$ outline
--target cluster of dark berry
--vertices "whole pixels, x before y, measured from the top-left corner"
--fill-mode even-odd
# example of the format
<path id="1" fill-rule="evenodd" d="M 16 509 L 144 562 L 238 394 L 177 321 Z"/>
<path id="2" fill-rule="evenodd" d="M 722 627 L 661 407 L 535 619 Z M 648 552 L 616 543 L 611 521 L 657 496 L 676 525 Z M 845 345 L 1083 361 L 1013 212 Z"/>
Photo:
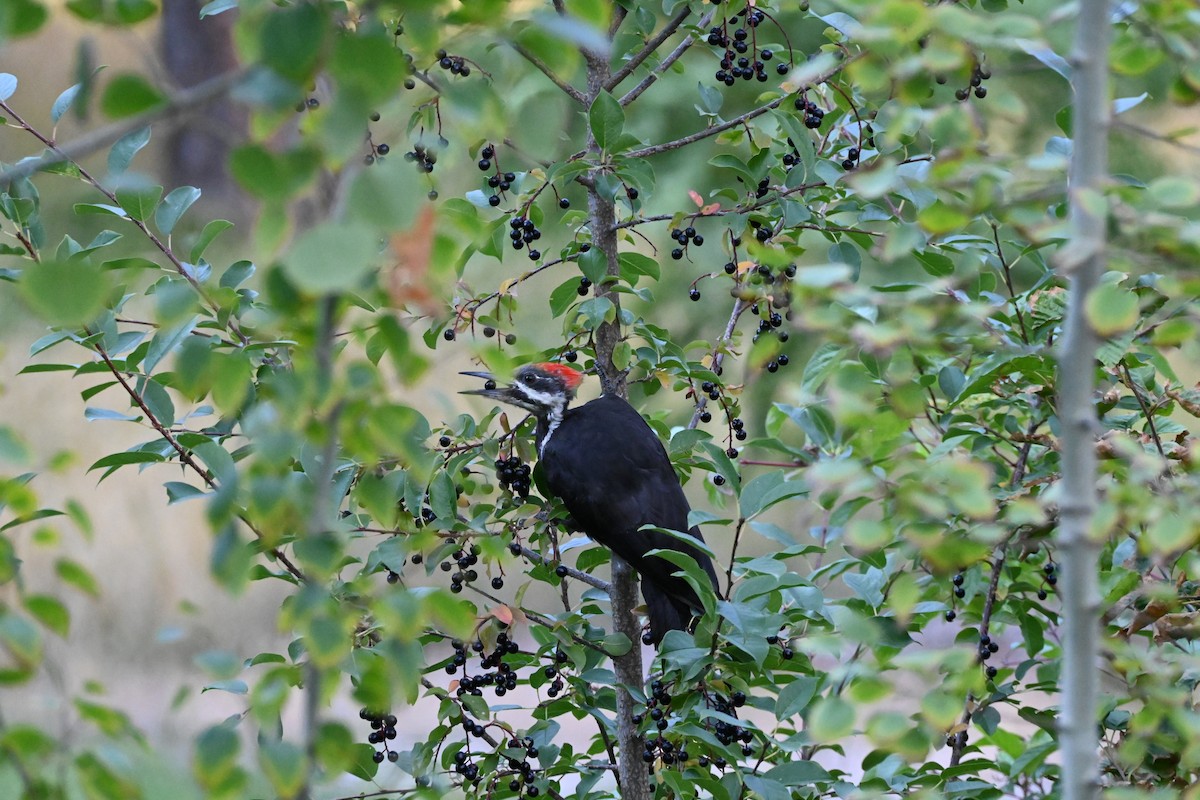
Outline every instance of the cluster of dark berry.
<path id="1" fill-rule="evenodd" d="M 390 749 L 388 742 L 394 740 L 397 736 L 397 717 L 387 712 L 374 712 L 364 707 L 359 712 L 360 718 L 370 723 L 371 731 L 367 741 L 372 745 L 379 745 L 380 749 L 376 750 L 373 755 L 374 763 L 382 763 L 385 759 L 391 762 L 396 762 L 399 757 L 398 751 Z"/>
<path id="2" fill-rule="evenodd" d="M 760 220 L 752 219 L 749 222 L 750 227 L 754 230 L 754 234 L 757 241 L 764 243 L 771 239 L 774 234 L 773 229 L 768 225 L 764 225 Z"/>
<path id="3" fill-rule="evenodd" d="M 955 749 L 961 749 L 965 747 L 968 741 L 968 733 L 966 729 L 964 729 L 955 734 L 949 735 L 946 740 L 946 746 Z"/>
<path id="4" fill-rule="evenodd" d="M 451 55 L 445 49 L 439 49 L 436 54 L 438 61 L 438 66 L 454 75 L 469 76 L 471 72 L 471 66 L 464 57 Z"/>
<path id="5" fill-rule="evenodd" d="M 740 14 L 725 18 L 721 24 L 710 29 L 706 39 L 709 45 L 724 49 L 718 70 L 714 74 L 715 81 L 731 87 L 740 79 L 748 81 L 754 79 L 763 82 L 768 81 L 767 62 L 773 61 L 775 54 L 770 48 L 757 48 L 756 30 L 766 18 L 761 9 L 747 8 L 743 25 Z M 790 64 L 780 61 L 776 66 L 777 75 L 786 75 L 790 70 Z"/>
<path id="6" fill-rule="evenodd" d="M 729 418 L 730 442 L 731 446 L 726 450 L 726 454 L 730 459 L 738 457 L 738 450 L 732 446 L 732 439 L 745 440 L 747 435 L 744 429 L 744 422 L 738 417 L 731 415 L 730 408 L 721 397 L 722 386 L 712 381 L 705 381 L 700 385 L 701 392 L 705 394 L 709 401 L 721 403 Z M 712 413 L 707 408 L 703 408 L 698 418 L 701 423 L 707 423 L 712 421 Z M 720 475 L 714 475 L 713 480 L 715 484 L 719 486 L 725 483 L 724 477 Z M 719 367 L 716 374 L 721 375 Z"/>
<path id="7" fill-rule="evenodd" d="M 1057 572 L 1055 563 L 1051 561 L 1045 564 L 1042 569 L 1045 583 L 1053 590 L 1058 581 Z M 1040 601 L 1048 598 L 1048 592 L 1046 588 L 1042 587 L 1038 591 L 1037 595 Z"/>
<path id="8" fill-rule="evenodd" d="M 964 598 L 966 593 L 965 589 L 963 585 L 965 581 L 965 573 L 961 570 L 956 573 L 952 579 L 954 587 L 953 592 L 954 600 L 951 601 L 951 608 L 946 611 L 944 615 L 945 620 L 949 622 L 954 621 L 958 615 L 954 607 L 955 600 Z"/>
<path id="9" fill-rule="evenodd" d="M 740 742 L 742 754 L 748 757 L 753 754 L 753 732 L 747 728 L 719 719 L 714 722 L 712 729 L 714 735 L 720 743 L 726 746 Z M 745 705 L 746 695 L 740 691 L 735 691 L 728 699 L 719 694 L 705 695 L 711 708 L 717 712 L 732 717 L 737 717 L 736 709 Z"/>
<path id="10" fill-rule="evenodd" d="M 414 515 L 414 523 L 416 527 L 424 527 L 424 525 L 434 521 L 436 519 L 436 515 L 429 506 L 423 506 L 418 515 Z"/>
<path id="11" fill-rule="evenodd" d="M 766 637 L 767 643 L 771 645 L 782 644 L 780 652 L 781 657 L 785 660 L 791 660 L 794 656 L 794 650 L 790 647 L 790 643 L 786 640 L 781 640 L 780 636 L 774 635 Z"/>
<path id="12" fill-rule="evenodd" d="M 450 592 L 457 593 L 462 591 L 464 583 L 470 583 L 478 578 L 478 572 L 473 567 L 478 564 L 480 549 L 477 545 L 471 545 L 470 548 L 455 550 L 451 556 L 454 561 L 442 561 L 440 567 L 443 572 L 451 572 L 457 565 L 457 569 L 451 576 Z"/>
<path id="13" fill-rule="evenodd" d="M 516 180 L 516 174 L 512 172 L 501 172 L 493 144 L 488 144 L 481 149 L 480 156 L 477 166 L 481 172 L 488 172 L 494 169 L 494 173 L 487 178 L 487 187 L 495 191 L 488 198 L 489 205 L 496 207 L 500 205 L 502 194 L 508 191 Z"/>
<path id="14" fill-rule="evenodd" d="M 498 458 L 495 462 L 499 482 L 501 487 L 509 490 L 523 498 L 527 498 L 531 487 L 531 470 L 528 464 L 523 463 L 519 456 L 511 455 L 512 456 Z"/>
<path id="15" fill-rule="evenodd" d="M 384 157 L 390 153 L 390 146 L 386 143 L 379 143 L 381 144 L 371 146 L 371 151 L 364 158 L 364 163 L 369 166 L 377 161 L 382 161 Z"/>
<path id="16" fill-rule="evenodd" d="M 296 103 L 295 109 L 298 113 L 319 108 L 320 102 L 318 98 L 310 96 L 303 100 Z"/>
<path id="17" fill-rule="evenodd" d="M 783 154 L 781 158 L 782 163 L 786 171 L 790 171 L 795 165 L 801 162 L 801 157 L 793 139 L 789 136 L 786 141 L 790 151 Z"/>
<path id="18" fill-rule="evenodd" d="M 488 797 L 492 795 L 495 786 L 502 777 L 511 776 L 508 785 L 509 790 L 530 797 L 539 797 L 540 789 L 535 783 L 537 779 L 537 770 L 528 760 L 539 757 L 539 750 L 530 736 L 519 738 L 514 736 L 507 741 L 509 751 L 524 751 L 520 757 L 509 755 L 507 759 L 507 771 L 498 771 L 489 781 Z M 455 756 L 456 771 L 460 764 L 471 764 L 464 751 L 459 751 Z M 479 783 L 476 777 L 472 782 Z"/>
<path id="19" fill-rule="evenodd" d="M 497 336 L 498 331 L 493 327 L 489 325 L 482 326 L 482 332 L 485 338 L 492 338 Z M 506 344 L 513 345 L 517 342 L 517 337 L 515 334 L 509 333 L 504 335 L 503 339 Z"/>
<path id="20" fill-rule="evenodd" d="M 632 719 L 635 725 L 642 725 L 649 716 L 657 733 L 644 739 L 643 761 L 650 766 L 659 761 L 667 765 L 687 762 L 690 756 L 683 745 L 676 747 L 675 743 L 663 735 L 669 725 L 669 716 L 672 697 L 669 690 L 661 679 L 655 679 L 651 684 L 651 695 L 647 702 L 645 713 L 635 714 Z"/>
<path id="21" fill-rule="evenodd" d="M 531 737 L 526 736 L 521 739 L 513 738 L 508 741 L 509 748 L 524 748 L 525 753 L 523 758 L 509 758 L 508 766 L 513 772 L 514 777 L 509 781 L 508 789 L 515 792 L 521 792 L 528 797 L 539 797 L 540 789 L 535 783 L 537 776 L 535 769 L 528 759 L 538 758 L 539 752 Z"/>
<path id="22" fill-rule="evenodd" d="M 821 127 L 826 112 L 815 103 L 809 100 L 806 95 L 802 94 L 797 96 L 794 102 L 794 106 L 797 111 L 803 112 L 803 121 L 805 126 L 810 129 L 817 129 Z"/>
<path id="23" fill-rule="evenodd" d="M 703 236 L 697 232 L 695 228 L 690 225 L 684 228 L 670 230 L 670 237 L 681 246 L 671 250 L 671 258 L 675 260 L 681 260 L 684 256 L 685 250 L 690 244 L 699 247 L 703 246 L 704 242 Z"/>
<path id="24" fill-rule="evenodd" d="M 531 260 L 538 260 L 541 256 L 540 251 L 532 247 L 531 243 L 541 238 L 542 233 L 531 219 L 523 215 L 516 215 L 510 221 L 510 238 L 513 249 L 519 250 L 530 244 L 528 255 Z"/>
<path id="25" fill-rule="evenodd" d="M 861 156 L 860 150 L 856 147 L 849 147 L 846 153 L 846 157 L 842 160 L 841 165 L 845 170 L 849 171 L 857 167 Z"/>
<path id="26" fill-rule="evenodd" d="M 955 93 L 956 100 L 963 101 L 967 100 L 972 92 L 976 98 L 982 99 L 986 97 L 987 93 L 987 88 L 981 84 L 991 77 L 991 72 L 977 63 L 973 68 L 969 83 L 969 87 L 959 88 Z"/>
<path id="27" fill-rule="evenodd" d="M 413 146 L 413 150 L 405 153 L 404 159 L 415 163 L 420 171 L 431 174 L 437 161 L 437 152 L 419 143 Z"/>
<path id="28" fill-rule="evenodd" d="M 999 645 L 986 633 L 982 633 L 980 637 L 978 653 L 981 662 L 987 662 L 999 649 Z M 994 679 L 997 673 L 997 668 L 988 664 L 985 671 L 988 679 Z"/>
<path id="29" fill-rule="evenodd" d="M 592 286 L 592 282 L 588 277 L 584 276 L 580 278 L 576 293 L 580 296 L 586 296 Z"/>

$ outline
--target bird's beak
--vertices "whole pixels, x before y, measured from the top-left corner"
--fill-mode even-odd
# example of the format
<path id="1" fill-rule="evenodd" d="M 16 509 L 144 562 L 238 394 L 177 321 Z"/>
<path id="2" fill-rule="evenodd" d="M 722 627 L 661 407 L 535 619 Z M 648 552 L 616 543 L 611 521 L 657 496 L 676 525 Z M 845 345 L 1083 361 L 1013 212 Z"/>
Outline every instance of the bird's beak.
<path id="1" fill-rule="evenodd" d="M 463 390 L 458 393 L 462 394 L 483 396 L 492 399 L 503 401 L 507 400 L 509 396 L 510 387 L 498 387 L 494 376 L 487 372 L 471 371 L 459 372 L 462 375 L 484 379 L 486 381 L 484 389 Z"/>

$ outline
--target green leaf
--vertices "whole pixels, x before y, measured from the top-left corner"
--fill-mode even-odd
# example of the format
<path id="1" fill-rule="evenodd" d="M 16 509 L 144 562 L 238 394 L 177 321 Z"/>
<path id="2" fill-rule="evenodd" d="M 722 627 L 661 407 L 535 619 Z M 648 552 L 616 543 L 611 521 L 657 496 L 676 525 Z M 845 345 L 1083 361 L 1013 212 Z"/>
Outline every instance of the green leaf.
<path id="1" fill-rule="evenodd" d="M 636 285 L 638 275 L 644 275 L 656 281 L 660 278 L 661 270 L 659 262 L 655 259 L 645 254 L 633 252 L 627 252 L 619 254 L 619 262 L 622 279 L 631 285 Z"/>
<path id="2" fill-rule="evenodd" d="M 800 676 L 780 690 L 776 704 L 775 713 L 778 719 L 786 720 L 804 711 L 815 696 L 821 682 L 817 677 L 805 676 Z"/>
<path id="3" fill-rule="evenodd" d="M 65 638 L 69 632 L 70 622 L 70 615 L 65 605 L 56 598 L 46 595 L 27 595 L 24 599 L 25 608 L 38 622 L 60 636 Z"/>
<path id="4" fill-rule="evenodd" d="M 948 205 L 939 200 L 933 203 L 920 211 L 917 216 L 918 221 L 925 230 L 935 234 L 943 234 L 957 232 L 966 227 L 971 220 L 965 211 Z"/>
<path id="5" fill-rule="evenodd" d="M 32 521 L 58 516 L 63 516 L 64 512 L 54 509 L 40 509 L 29 513 L 20 515 L 8 521 L 2 526 L 0 526 L 0 532 L 16 526 L 25 524 Z"/>
<path id="6" fill-rule="evenodd" d="M 947 365 L 940 370 L 938 374 L 938 381 L 939 387 L 948 400 L 952 400 L 956 399 L 962 391 L 966 382 L 965 375 L 961 369 L 954 365 Z"/>
<path id="7" fill-rule="evenodd" d="M 302 148 L 278 154 L 272 152 L 260 145 L 252 144 L 237 148 L 230 156 L 230 169 L 237 182 L 249 193 L 263 200 L 274 201 L 285 200 L 301 189 L 310 181 L 322 159 L 314 150 Z"/>
<path id="8" fill-rule="evenodd" d="M 165 388 L 158 382 L 152 379 L 146 379 L 141 385 L 141 393 L 143 401 L 160 424 L 169 427 L 173 425 L 175 420 L 175 411 L 173 402 Z"/>
<path id="9" fill-rule="evenodd" d="M 564 314 L 579 297 L 578 291 L 579 283 L 575 278 L 561 284 L 552 291 L 548 302 L 552 317 L 556 318 Z"/>
<path id="10" fill-rule="evenodd" d="M 456 493 L 453 481 L 447 472 L 442 470 L 435 475 L 429 486 L 429 496 L 430 508 L 437 517 L 448 524 L 455 517 L 456 499 Z"/>
<path id="11" fill-rule="evenodd" d="M 854 729 L 855 714 L 854 707 L 838 696 L 828 696 L 820 699 L 813 705 L 807 719 L 807 733 L 815 741 L 837 741 L 849 735 Z"/>
<path id="12" fill-rule="evenodd" d="M 623 131 L 625 120 L 624 111 L 614 96 L 608 92 L 601 92 L 595 99 L 589 111 L 589 124 L 594 137 L 597 143 L 602 149 L 606 149 L 617 141 Z"/>
<path id="13" fill-rule="evenodd" d="M 143 186 L 138 188 L 118 189 L 116 195 L 121 206 L 131 218 L 144 222 L 154 213 L 162 196 L 163 187 L 159 186 Z"/>
<path id="14" fill-rule="evenodd" d="M 109 291 L 109 281 L 97 267 L 83 260 L 77 260 L 64 263 L 49 262 L 40 264 L 26 270 L 21 286 L 24 297 L 31 308 L 49 323 L 66 327 L 76 327 L 94 319 L 102 310 Z"/>
<path id="15" fill-rule="evenodd" d="M 209 16 L 213 16 L 238 7 L 240 0 L 211 0 L 200 9 L 199 16 L 202 19 Z"/>
<path id="16" fill-rule="evenodd" d="M 193 771 L 199 783 L 204 787 L 217 787 L 224 783 L 236 768 L 240 744 L 237 732 L 230 725 L 218 725 L 208 729 L 197 737 L 193 762 Z"/>
<path id="17" fill-rule="evenodd" d="M 165 96 L 143 78 L 137 75 L 127 73 L 113 77 L 106 87 L 100 101 L 100 108 L 107 115 L 116 118 L 122 118 L 142 113 L 163 105 L 166 101 Z"/>
<path id="18" fill-rule="evenodd" d="M 1193 206 L 1200 202 L 1200 187 L 1194 179 L 1175 175 L 1162 177 L 1151 182 L 1148 188 L 1149 197 L 1160 206 L 1166 208 L 1185 208 Z"/>
<path id="19" fill-rule="evenodd" d="M 57 124 L 74 103 L 83 87 L 83 83 L 77 83 L 64 91 L 57 97 L 52 106 L 51 113 L 52 123 Z"/>
<path id="20" fill-rule="evenodd" d="M 292 743 L 284 741 L 262 743 L 259 748 L 259 762 L 278 796 L 284 798 L 296 797 L 305 784 L 307 773 L 307 760 L 302 749 Z"/>
<path id="21" fill-rule="evenodd" d="M 805 493 L 808 487 L 800 480 L 785 480 L 782 472 L 774 471 L 756 476 L 743 487 L 739 499 L 740 516 L 747 519 L 765 511 L 780 501 Z"/>
<path id="22" fill-rule="evenodd" d="M 48 12 L 44 5 L 36 0 L 5 0 L 0 6 L 0 38 L 24 36 L 35 32 L 43 25 L 48 17 Z"/>
<path id="23" fill-rule="evenodd" d="M 140 450 L 134 450 L 110 454 L 97 460 L 89 467 L 88 471 L 103 468 L 117 467 L 134 464 L 159 463 L 166 461 L 164 457 L 158 453 Z"/>
<path id="24" fill-rule="evenodd" d="M 229 452 L 215 442 L 202 442 L 193 448 L 195 454 L 201 458 L 220 484 L 231 484 L 237 481 L 237 473 L 235 463 Z"/>
<path id="25" fill-rule="evenodd" d="M 134 156 L 149 143 L 151 135 L 151 128 L 147 126 L 124 136 L 115 143 L 110 151 L 107 162 L 108 170 L 111 174 L 115 175 L 126 171 Z"/>
<path id="26" fill-rule="evenodd" d="M 317 294 L 355 290 L 370 272 L 378 254 L 378 245 L 375 233 L 367 225 L 353 222 L 340 224 L 329 222 L 318 225 L 301 235 L 291 248 L 283 263 L 284 272 L 302 289 Z"/>
<path id="27" fill-rule="evenodd" d="M 590 330 L 594 330 L 615 315 L 615 307 L 609 297 L 593 297 L 580 304 L 576 310 L 577 314 L 581 317 L 583 326 Z"/>
<path id="28" fill-rule="evenodd" d="M 0 101 L 7 101 L 16 91 L 18 84 L 18 79 L 13 75 L 9 73 L 0 73 Z"/>
<path id="29" fill-rule="evenodd" d="M 159 328 L 152 338 L 142 362 L 142 368 L 145 373 L 151 374 L 163 358 L 175 351 L 194 329 L 198 321 L 198 317 L 192 317 L 172 326 Z"/>
<path id="30" fill-rule="evenodd" d="M 219 281 L 219 285 L 223 288 L 235 289 L 254 274 L 256 270 L 256 266 L 253 262 L 246 260 L 241 260 L 231 265 L 222 275 Z"/>
<path id="31" fill-rule="evenodd" d="M 105 204 L 95 203 L 76 203 L 73 208 L 74 212 L 78 215 L 112 215 L 122 219 L 129 219 L 129 216 L 122 207 Z M 121 259 L 119 260 L 126 261 L 132 259 Z M 154 262 L 146 262 L 152 264 Z"/>
<path id="32" fill-rule="evenodd" d="M 37 629 L 29 620 L 8 610 L 0 611 L 0 643 L 18 665 L 25 670 L 35 668 L 40 661 L 42 653 L 42 638 Z"/>
<path id="33" fill-rule="evenodd" d="M 261 40 L 261 55 L 265 64 L 278 74 L 296 83 L 306 81 L 315 71 L 322 48 L 327 27 L 324 6 L 302 3 L 285 10 L 279 10 L 269 15 L 262 27 Z"/>
<path id="34" fill-rule="evenodd" d="M 1138 297 L 1131 291 L 1114 282 L 1106 282 L 1093 289 L 1087 296 L 1085 304 L 1085 312 L 1088 322 L 1099 335 L 1108 337 L 1133 328 L 1138 319 Z"/>
<path id="35" fill-rule="evenodd" d="M 55 570 L 58 577 L 68 584 L 78 589 L 91 597 L 95 598 L 100 596 L 99 587 L 91 573 L 81 565 L 71 559 L 61 558 L 55 563 Z"/>
<path id="36" fill-rule="evenodd" d="M 203 497 L 206 493 L 204 490 L 186 483 L 172 481 L 164 484 L 168 497 L 169 504 L 173 504 L 181 501 L 198 497 Z"/>
<path id="37" fill-rule="evenodd" d="M 32 456 L 32 451 L 26 442 L 8 425 L 0 425 L 0 459 L 19 465 L 27 463 Z"/>
<path id="38" fill-rule="evenodd" d="M 220 233 L 233 226 L 232 222 L 220 218 L 207 223 L 198 237 L 189 254 L 189 263 L 198 263 L 205 250 Z"/>
<path id="39" fill-rule="evenodd" d="M 169 236 L 181 217 L 201 195 L 201 189 L 190 186 L 181 186 L 171 191 L 164 199 L 155 212 L 155 223 L 161 233 Z"/>
<path id="40" fill-rule="evenodd" d="M 781 764 L 771 769 L 766 773 L 765 777 L 771 780 L 776 781 L 787 786 L 808 786 L 819 781 L 827 781 L 831 779 L 829 772 L 822 766 L 813 760 L 796 760 Z"/>

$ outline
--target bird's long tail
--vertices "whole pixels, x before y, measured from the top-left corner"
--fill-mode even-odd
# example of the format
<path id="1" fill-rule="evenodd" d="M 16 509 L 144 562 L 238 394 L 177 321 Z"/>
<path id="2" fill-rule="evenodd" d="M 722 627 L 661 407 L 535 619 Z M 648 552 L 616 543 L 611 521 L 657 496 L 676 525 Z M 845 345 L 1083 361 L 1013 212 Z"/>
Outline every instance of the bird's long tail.
<path id="1" fill-rule="evenodd" d="M 642 591 L 647 607 L 650 626 L 650 643 L 657 647 L 669 630 L 687 630 L 695 613 L 689 604 L 677 596 L 668 593 L 649 580 L 642 580 Z"/>

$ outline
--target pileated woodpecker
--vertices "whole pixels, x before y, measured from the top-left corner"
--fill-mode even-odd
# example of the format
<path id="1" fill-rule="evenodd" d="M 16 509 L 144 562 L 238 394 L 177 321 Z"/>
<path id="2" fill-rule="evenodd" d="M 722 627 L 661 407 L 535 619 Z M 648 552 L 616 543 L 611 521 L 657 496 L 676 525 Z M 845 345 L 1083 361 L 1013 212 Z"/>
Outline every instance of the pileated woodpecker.
<path id="1" fill-rule="evenodd" d="M 650 623 L 648 642 L 657 645 L 669 630 L 686 630 L 703 606 L 688 581 L 675 574 L 680 568 L 668 560 L 646 554 L 657 549 L 680 551 L 693 558 L 717 588 L 717 577 L 710 558 L 689 543 L 656 530 L 640 530 L 644 525 L 685 532 L 703 542 L 700 530 L 686 526 L 690 508 L 662 443 L 637 411 L 623 398 L 606 394 L 577 408 L 568 407 L 584 375 L 562 364 L 540 363 L 521 367 L 510 386 L 497 387 L 486 373 L 463 373 L 489 379 L 488 389 L 464 391 L 514 405 L 531 412 L 537 420 L 536 447 L 548 488 L 563 501 L 579 529 L 629 563 L 640 575 Z"/>

